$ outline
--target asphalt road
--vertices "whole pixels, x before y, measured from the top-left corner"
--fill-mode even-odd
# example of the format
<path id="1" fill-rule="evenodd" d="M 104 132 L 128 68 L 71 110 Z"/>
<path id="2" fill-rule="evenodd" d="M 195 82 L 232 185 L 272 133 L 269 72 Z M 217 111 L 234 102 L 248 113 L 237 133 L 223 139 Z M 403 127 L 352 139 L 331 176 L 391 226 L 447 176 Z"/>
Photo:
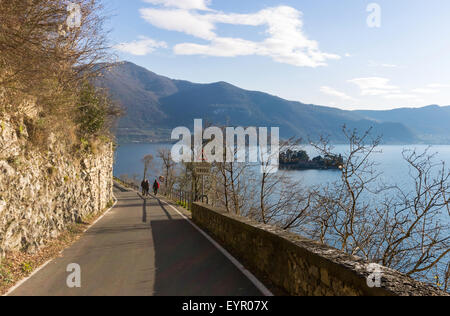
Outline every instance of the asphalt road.
<path id="1" fill-rule="evenodd" d="M 10 294 L 14 296 L 261 296 L 261 293 L 246 276 L 209 241 L 176 212 L 155 198 L 144 200 L 134 191 L 129 191 L 116 187 L 114 191 L 119 203 L 92 227 L 75 243 L 54 260 L 30 278 Z M 66 271 L 68 265 L 75 263 L 81 268 L 81 288 L 68 288 L 66 281 L 71 273 Z"/>

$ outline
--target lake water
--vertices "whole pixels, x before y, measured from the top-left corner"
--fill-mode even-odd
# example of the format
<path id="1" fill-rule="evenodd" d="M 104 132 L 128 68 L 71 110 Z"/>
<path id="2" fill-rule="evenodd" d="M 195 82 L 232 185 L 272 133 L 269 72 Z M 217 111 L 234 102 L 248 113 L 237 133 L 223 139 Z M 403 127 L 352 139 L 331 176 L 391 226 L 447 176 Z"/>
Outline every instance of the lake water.
<path id="1" fill-rule="evenodd" d="M 392 185 L 396 184 L 403 188 L 410 187 L 411 182 L 408 165 L 402 158 L 402 153 L 404 149 L 415 149 L 420 153 L 429 147 L 425 145 L 408 145 L 400 146 L 397 145 L 393 146 L 380 146 L 381 153 L 373 154 L 372 159 L 377 165 L 377 171 L 382 172 L 381 181 Z M 136 175 L 142 178 L 143 170 L 143 164 L 141 160 L 145 155 L 152 154 L 155 158 L 154 168 L 150 172 L 150 178 L 157 178 L 161 173 L 161 163 L 157 158 L 158 149 L 163 148 L 171 148 L 171 145 L 149 144 L 125 144 L 119 146 L 116 153 L 116 159 L 114 173 L 117 178 L 125 174 L 129 176 Z M 304 171 L 288 171 L 289 175 L 296 180 L 301 180 L 304 185 L 308 186 L 324 184 L 339 179 L 340 173 L 334 170 L 306 170 Z M 448 168 L 450 168 L 450 146 L 446 145 L 430 147 L 429 153 L 436 153 L 435 161 L 442 161 L 446 162 Z M 306 150 L 311 158 L 318 155 L 317 151 L 311 147 L 306 146 L 302 149 Z M 345 153 L 348 147 L 344 145 L 337 145 L 335 148 L 336 153 Z"/>

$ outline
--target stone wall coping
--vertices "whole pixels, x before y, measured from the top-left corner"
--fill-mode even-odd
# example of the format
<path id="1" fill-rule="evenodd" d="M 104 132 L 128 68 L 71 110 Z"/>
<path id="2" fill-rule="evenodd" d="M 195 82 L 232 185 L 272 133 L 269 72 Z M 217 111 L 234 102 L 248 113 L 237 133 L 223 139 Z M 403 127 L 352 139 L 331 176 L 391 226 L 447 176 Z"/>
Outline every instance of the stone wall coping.
<path id="1" fill-rule="evenodd" d="M 416 280 L 393 269 L 377 265 L 382 273 L 382 288 L 370 288 L 366 285 L 366 281 L 372 272 L 367 268 L 371 263 L 359 257 L 350 255 L 339 250 L 316 241 L 311 240 L 302 236 L 282 229 L 278 227 L 257 222 L 249 218 L 227 213 L 226 210 L 201 203 L 194 203 L 194 206 L 201 206 L 200 207 L 226 219 L 236 222 L 240 225 L 245 225 L 247 229 L 251 229 L 258 230 L 280 239 L 284 242 L 311 256 L 318 266 L 326 266 L 327 269 L 331 269 L 333 274 L 340 275 L 346 279 L 353 279 L 352 282 L 357 283 L 365 287 L 364 292 L 371 295 L 412 296 L 450 296 L 449 294 L 433 286 Z M 193 218 L 195 222 L 195 207 L 193 213 Z"/>

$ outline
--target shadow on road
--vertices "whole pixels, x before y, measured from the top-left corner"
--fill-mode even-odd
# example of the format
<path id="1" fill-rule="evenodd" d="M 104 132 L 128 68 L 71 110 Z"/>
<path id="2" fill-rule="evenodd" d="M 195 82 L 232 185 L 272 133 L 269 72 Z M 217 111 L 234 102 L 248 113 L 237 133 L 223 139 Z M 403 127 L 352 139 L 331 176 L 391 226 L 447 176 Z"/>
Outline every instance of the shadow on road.
<path id="1" fill-rule="evenodd" d="M 155 265 L 156 271 L 154 291 L 156 296 L 257 296 L 262 295 L 247 278 L 220 252 L 185 220 L 181 219 L 174 219 L 170 220 L 151 220 L 151 227 L 155 250 Z"/>
<path id="2" fill-rule="evenodd" d="M 155 197 L 155 200 L 157 200 L 159 204 L 159 205 L 162 209 L 168 218 L 170 220 L 174 219 L 172 217 L 165 207 L 162 203 L 161 200 Z"/>
<path id="3" fill-rule="evenodd" d="M 140 224 L 136 225 L 117 225 L 108 227 L 92 228 L 85 233 L 86 236 L 96 235 L 109 234 L 114 234 L 133 233 L 148 230 L 148 226 L 142 225 L 143 224 Z"/>
<path id="4" fill-rule="evenodd" d="M 138 202 L 137 203 L 127 204 L 119 204 L 120 207 L 126 208 L 130 208 L 141 207 L 142 205 L 142 203 Z"/>
<path id="5" fill-rule="evenodd" d="M 143 211 L 142 222 L 145 223 L 147 222 L 147 211 L 146 206 L 147 208 L 147 200 L 145 199 L 143 203 Z"/>
<path id="6" fill-rule="evenodd" d="M 116 189 L 122 192 L 128 192 L 129 190 L 123 187 L 118 185 L 119 184 L 114 183 L 113 187 L 115 188 L 113 189 Z"/>

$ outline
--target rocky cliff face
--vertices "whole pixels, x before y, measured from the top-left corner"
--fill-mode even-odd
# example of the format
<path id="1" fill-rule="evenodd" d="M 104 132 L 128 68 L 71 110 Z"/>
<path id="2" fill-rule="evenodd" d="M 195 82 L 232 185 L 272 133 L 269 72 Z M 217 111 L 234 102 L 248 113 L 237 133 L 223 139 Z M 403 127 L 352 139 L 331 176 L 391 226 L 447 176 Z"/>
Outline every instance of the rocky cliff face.
<path id="1" fill-rule="evenodd" d="M 113 163 L 113 153 L 111 144 L 100 146 L 97 154 L 84 154 L 82 159 L 74 157 L 73 152 L 57 140 L 55 136 L 49 138 L 48 148 L 44 151 L 30 149 L 26 125 L 16 120 L 12 121 L 10 117 L 0 115 L 0 260 L 6 251 L 14 251 L 21 250 L 29 252 L 34 252 L 48 240 L 56 237 L 71 224 L 80 220 L 84 217 L 98 212 L 106 208 L 113 199 L 112 189 Z"/>

